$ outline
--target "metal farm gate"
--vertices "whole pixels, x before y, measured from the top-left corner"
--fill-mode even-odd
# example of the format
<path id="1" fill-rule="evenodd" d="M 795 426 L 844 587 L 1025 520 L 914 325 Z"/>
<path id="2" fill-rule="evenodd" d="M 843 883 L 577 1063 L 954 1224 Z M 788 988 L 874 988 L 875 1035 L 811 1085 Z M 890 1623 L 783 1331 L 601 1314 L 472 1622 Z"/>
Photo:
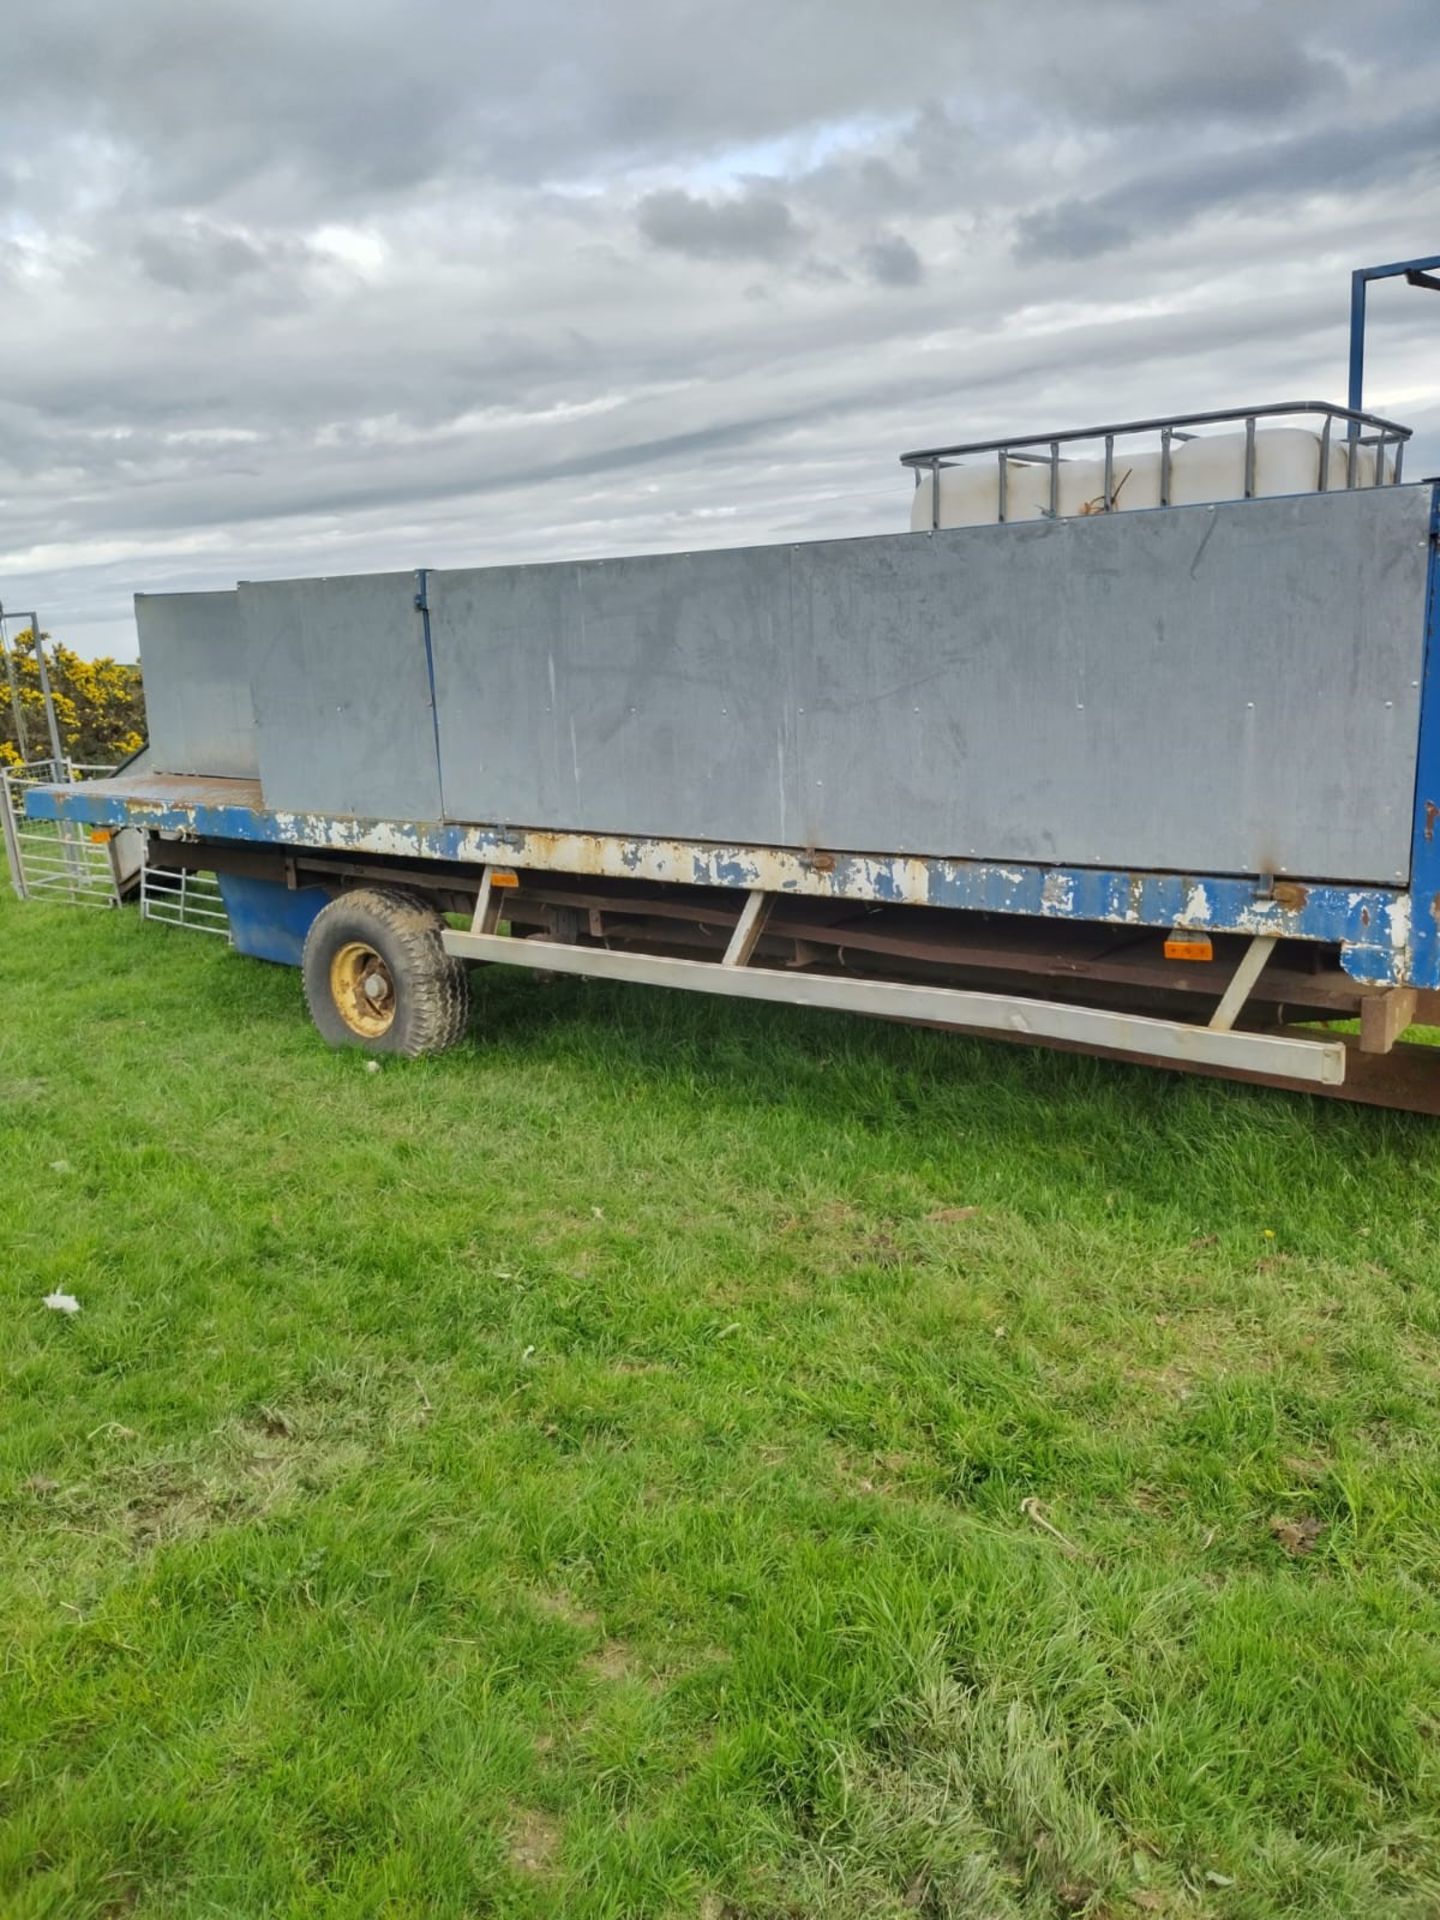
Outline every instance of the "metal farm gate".
<path id="1" fill-rule="evenodd" d="M 0 821 L 13 889 L 20 898 L 113 908 L 137 885 L 141 856 L 140 837 L 131 830 L 115 834 L 74 822 L 27 819 L 24 800 L 30 789 L 112 773 L 109 767 L 85 766 L 45 758 L 0 771 Z"/>

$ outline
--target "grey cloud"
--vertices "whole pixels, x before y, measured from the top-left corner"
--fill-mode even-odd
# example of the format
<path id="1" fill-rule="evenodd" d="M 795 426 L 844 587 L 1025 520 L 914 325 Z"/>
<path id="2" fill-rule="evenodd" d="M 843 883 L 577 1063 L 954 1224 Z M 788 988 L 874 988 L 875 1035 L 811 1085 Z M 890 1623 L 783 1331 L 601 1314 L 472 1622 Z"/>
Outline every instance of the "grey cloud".
<path id="1" fill-rule="evenodd" d="M 187 294 L 225 287 L 237 279 L 265 271 L 268 256 L 260 246 L 243 234 L 203 226 L 143 232 L 136 242 L 136 254 L 144 272 L 158 284 Z"/>
<path id="2" fill-rule="evenodd" d="M 1084 260 L 1130 245 L 1147 233 L 1187 223 L 1213 207 L 1232 209 L 1262 201 L 1292 205 L 1304 197 L 1364 189 L 1386 179 L 1399 186 L 1419 168 L 1433 175 L 1440 144 L 1440 110 L 1429 106 L 1387 123 L 1331 127 L 1149 170 L 1101 195 L 1070 198 L 1022 215 L 1017 222 L 1016 257 L 1027 261 L 1045 258 Z"/>
<path id="3" fill-rule="evenodd" d="M 861 261 L 867 276 L 877 285 L 894 288 L 914 287 L 925 277 L 923 263 L 915 248 L 902 234 L 887 234 L 868 242 L 861 250 Z"/>
<path id="4" fill-rule="evenodd" d="M 802 236 L 786 203 L 771 192 L 756 189 L 733 198 L 715 200 L 699 197 L 678 188 L 653 192 L 640 202 L 636 215 L 640 231 L 652 245 L 701 260 L 780 259 L 793 252 Z"/>
<path id="5" fill-rule="evenodd" d="M 1324 24 L 1323 11 L 1284 0 L 1245 0 L 1198 9 L 1169 8 L 1161 24 L 1151 0 L 1072 10 L 1059 27 L 1060 61 L 1053 48 L 1036 48 L 1036 65 L 1048 75 L 1055 102 L 1075 115 L 1103 124 L 1150 125 L 1161 131 L 1168 124 L 1268 122 L 1301 108 L 1339 99 L 1345 91 L 1344 69 L 1328 50 L 1307 37 Z M 1104 30 L 1107 22 L 1130 39 L 1122 52 Z"/>
<path id="6" fill-rule="evenodd" d="M 1108 208 L 1104 201 L 1067 200 L 1021 215 L 1017 221 L 1016 258 L 1023 262 L 1088 260 L 1130 246 L 1137 236 L 1128 208 L 1125 212 Z M 1112 196 L 1123 204 L 1129 199 L 1128 191 Z"/>
<path id="7" fill-rule="evenodd" d="M 801 261 L 797 270 L 798 276 L 802 281 L 823 286 L 836 286 L 848 282 L 851 276 L 839 261 L 819 255 L 811 254 Z"/>
<path id="8" fill-rule="evenodd" d="M 724 0 L 670 0 L 659 32 L 652 9 L 625 0 L 597 9 L 562 0 L 492 0 L 485 7 L 434 0 L 210 0 L 200 9 L 187 0 L 14 0 L 6 18 L 6 68 L 15 128 L 62 113 L 69 131 L 130 145 L 146 157 L 138 192 L 172 205 L 285 192 L 296 204 L 321 194 L 333 204 L 404 193 L 427 181 L 463 176 L 531 181 L 639 159 L 666 161 L 706 153 L 719 142 L 767 141 L 859 115 L 905 117 L 920 102 L 971 97 L 1001 112 L 1008 139 L 1036 107 L 1077 124 L 1186 126 L 1213 119 L 1257 119 L 1310 105 L 1341 85 L 1331 40 L 1357 30 L 1338 0 L 1217 0 L 1202 12 L 1155 8 L 1152 0 L 1104 0 L 1031 9 L 1019 27 L 1004 0 L 914 0 L 901 12 L 863 0 Z M 1367 13 L 1392 13 L 1399 0 L 1379 0 Z"/>

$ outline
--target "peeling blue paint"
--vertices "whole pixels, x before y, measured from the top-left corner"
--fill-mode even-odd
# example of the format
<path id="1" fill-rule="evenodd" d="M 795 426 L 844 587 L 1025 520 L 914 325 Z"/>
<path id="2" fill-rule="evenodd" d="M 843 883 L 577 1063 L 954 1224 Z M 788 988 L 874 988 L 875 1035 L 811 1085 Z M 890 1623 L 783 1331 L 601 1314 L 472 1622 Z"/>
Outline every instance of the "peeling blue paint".
<path id="1" fill-rule="evenodd" d="M 631 875 L 699 884 L 1051 918 L 1162 928 L 1187 925 L 1211 932 L 1262 933 L 1338 946 L 1344 968 L 1362 983 L 1439 985 L 1440 943 L 1433 919 L 1423 931 L 1419 966 L 1410 967 L 1410 894 L 1399 889 L 1289 883 L 1280 900 L 1259 893 L 1255 881 L 1240 877 L 1014 865 L 903 856 L 836 855 L 826 860 L 792 850 L 722 847 L 697 843 L 527 832 L 523 829 L 278 813 L 260 808 L 185 802 L 180 782 L 173 800 L 146 799 L 111 782 L 31 790 L 30 814 L 249 844 L 376 853 L 405 858 Z M 1436 732 L 1428 765 L 1440 767 L 1440 695 L 1425 703 Z M 1423 843 L 1433 886 L 1440 890 L 1440 846 Z"/>

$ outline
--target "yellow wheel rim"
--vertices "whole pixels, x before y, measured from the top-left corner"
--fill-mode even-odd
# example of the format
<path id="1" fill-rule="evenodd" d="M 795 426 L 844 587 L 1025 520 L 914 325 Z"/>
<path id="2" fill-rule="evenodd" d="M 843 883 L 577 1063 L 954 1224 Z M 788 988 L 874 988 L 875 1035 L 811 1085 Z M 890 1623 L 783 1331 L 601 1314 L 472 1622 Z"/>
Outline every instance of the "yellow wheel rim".
<path id="1" fill-rule="evenodd" d="M 333 1002 L 349 1030 L 364 1041 L 382 1038 L 393 1024 L 396 1008 L 394 981 L 386 964 L 375 949 L 362 942 L 348 942 L 337 950 L 330 964 L 330 989 Z"/>

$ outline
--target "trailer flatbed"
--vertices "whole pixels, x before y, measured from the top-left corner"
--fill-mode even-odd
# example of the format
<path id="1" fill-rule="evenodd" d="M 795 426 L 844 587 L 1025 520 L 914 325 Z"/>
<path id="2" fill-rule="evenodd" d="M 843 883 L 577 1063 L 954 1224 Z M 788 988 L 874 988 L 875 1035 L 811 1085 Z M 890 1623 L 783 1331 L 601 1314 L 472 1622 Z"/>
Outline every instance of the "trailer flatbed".
<path id="1" fill-rule="evenodd" d="M 1279 449 L 1314 448 L 1315 490 L 1264 497 L 1266 408 L 1245 416 L 1241 497 L 1176 505 L 1165 452 L 1156 507 L 1120 512 L 1121 435 L 1156 423 L 1106 429 L 1101 501 L 1059 512 L 1078 487 L 1050 440 L 1049 509 L 1018 520 L 1019 480 L 999 489 L 999 521 L 865 539 L 608 561 L 263 583 L 137 601 L 152 727 L 146 761 L 113 777 L 31 787 L 28 819 L 142 852 L 144 875 L 216 874 L 238 951 L 302 967 L 308 1006 L 327 1040 L 408 1054 L 451 1044 L 464 1029 L 469 966 L 495 964 L 877 1015 L 1427 1111 L 1440 1110 L 1440 1051 L 1401 1036 L 1440 1017 L 1440 585 L 1440 487 L 1400 481 L 1403 426 L 1304 402 L 1325 424 Z M 953 448 L 906 458 L 928 472 L 936 517 Z M 1160 422 L 1167 450 L 1186 427 Z"/>

